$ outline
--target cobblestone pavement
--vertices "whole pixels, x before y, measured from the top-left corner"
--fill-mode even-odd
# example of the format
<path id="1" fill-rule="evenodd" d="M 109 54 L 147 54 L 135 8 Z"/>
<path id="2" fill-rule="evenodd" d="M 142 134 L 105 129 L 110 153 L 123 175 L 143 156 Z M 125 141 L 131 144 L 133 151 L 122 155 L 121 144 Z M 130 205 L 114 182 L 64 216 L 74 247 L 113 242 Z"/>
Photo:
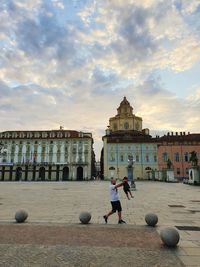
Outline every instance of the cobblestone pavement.
<path id="1" fill-rule="evenodd" d="M 117 215 L 112 215 L 109 219 L 108 225 L 105 225 L 102 216 L 110 210 L 108 190 L 109 182 L 96 181 L 92 182 L 10 182 L 0 182 L 0 266 L 102 266 L 183 266 L 200 267 L 200 233 L 196 227 L 200 227 L 200 187 L 186 185 L 179 183 L 175 184 L 156 182 L 136 182 L 137 188 L 134 192 L 134 199 L 127 200 L 123 190 L 119 189 L 123 210 L 123 217 L 128 225 L 117 225 Z M 167 226 L 193 226 L 194 229 L 179 230 L 181 239 L 176 249 L 168 249 L 162 245 L 159 235 L 160 230 Z M 144 217 L 147 212 L 155 212 L 158 216 L 159 220 L 157 228 L 150 228 L 145 225 Z M 14 213 L 19 209 L 24 209 L 29 213 L 28 221 L 24 224 L 14 224 Z M 89 211 L 92 215 L 91 224 L 85 226 L 79 224 L 79 215 L 81 211 Z M 41 237 L 38 242 L 33 242 L 37 236 Z M 86 228 L 88 232 L 89 240 L 85 234 Z M 139 239 L 135 242 L 137 235 Z M 151 242 L 153 247 L 147 242 Z M 124 244 L 124 236 L 126 241 Z"/>
<path id="2" fill-rule="evenodd" d="M 86 225 L 75 224 L 71 225 L 59 225 L 55 224 L 51 225 L 29 225 L 31 224 L 15 225 L 2 225 L 0 232 L 1 239 L 0 252 L 0 256 L 3 266 L 55 266 L 106 266 L 150 266 L 169 267 L 174 266 L 179 267 L 183 266 L 179 259 L 167 249 L 163 248 L 158 234 L 154 228 L 143 226 L 124 226 L 90 224 Z"/>

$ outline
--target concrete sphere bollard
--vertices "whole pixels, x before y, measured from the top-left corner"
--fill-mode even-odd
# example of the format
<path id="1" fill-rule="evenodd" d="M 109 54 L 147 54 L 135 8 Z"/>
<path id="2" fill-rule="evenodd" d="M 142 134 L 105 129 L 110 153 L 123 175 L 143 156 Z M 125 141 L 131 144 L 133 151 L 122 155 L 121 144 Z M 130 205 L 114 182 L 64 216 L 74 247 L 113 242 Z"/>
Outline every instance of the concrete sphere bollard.
<path id="1" fill-rule="evenodd" d="M 145 220 L 148 225 L 153 227 L 157 224 L 158 220 L 158 216 L 156 214 L 152 213 L 149 213 L 145 215 Z"/>
<path id="2" fill-rule="evenodd" d="M 79 221 L 80 219 L 81 223 L 86 224 L 88 224 L 91 219 L 91 214 L 88 212 L 81 212 L 79 216 Z"/>
<path id="3" fill-rule="evenodd" d="M 25 210 L 18 210 L 15 214 L 15 219 L 17 223 L 21 223 L 25 222 L 26 218 L 27 220 L 28 214 Z"/>
<path id="4" fill-rule="evenodd" d="M 179 233 L 175 228 L 169 227 L 168 228 L 162 229 L 160 233 L 160 235 L 161 239 L 166 246 L 170 247 L 174 247 L 178 244 L 180 237 Z"/>

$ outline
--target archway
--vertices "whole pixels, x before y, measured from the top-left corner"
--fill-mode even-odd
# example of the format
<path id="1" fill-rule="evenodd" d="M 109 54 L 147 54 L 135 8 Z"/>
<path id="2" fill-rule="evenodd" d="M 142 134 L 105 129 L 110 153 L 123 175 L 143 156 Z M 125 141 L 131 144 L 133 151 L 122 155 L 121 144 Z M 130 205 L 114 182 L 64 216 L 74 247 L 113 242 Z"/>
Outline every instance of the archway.
<path id="1" fill-rule="evenodd" d="M 110 167 L 109 168 L 110 174 L 110 178 L 114 177 L 115 169 L 116 168 L 112 166 Z"/>
<path id="2" fill-rule="evenodd" d="M 68 167 L 64 167 L 63 169 L 63 173 L 62 180 L 64 181 L 69 180 L 69 168 Z"/>
<path id="3" fill-rule="evenodd" d="M 5 171 L 5 166 L 2 166 L 2 171 L 1 180 L 4 181 Z"/>
<path id="4" fill-rule="evenodd" d="M 151 166 L 150 168 L 149 166 L 145 168 L 145 172 L 146 170 L 148 180 L 150 180 L 151 176 L 152 168 L 151 170 Z"/>
<path id="5" fill-rule="evenodd" d="M 29 180 L 28 179 L 28 169 L 29 171 L 28 165 L 26 165 L 25 170 L 25 181 Z"/>
<path id="6" fill-rule="evenodd" d="M 83 169 L 80 165 L 77 169 L 77 180 L 80 180 L 78 181 L 83 180 Z"/>
<path id="7" fill-rule="evenodd" d="M 16 170 L 15 181 L 20 181 L 22 178 L 22 168 L 21 167 L 17 167 Z"/>
<path id="8" fill-rule="evenodd" d="M 39 179 L 41 179 L 41 181 L 45 181 L 45 167 L 40 167 L 39 170 Z"/>

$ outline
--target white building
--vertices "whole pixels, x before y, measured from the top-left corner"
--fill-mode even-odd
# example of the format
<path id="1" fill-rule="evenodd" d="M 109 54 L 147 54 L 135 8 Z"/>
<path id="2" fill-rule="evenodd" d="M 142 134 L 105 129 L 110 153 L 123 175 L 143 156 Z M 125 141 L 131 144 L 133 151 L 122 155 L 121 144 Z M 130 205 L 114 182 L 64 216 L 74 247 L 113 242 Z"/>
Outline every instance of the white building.
<path id="1" fill-rule="evenodd" d="M 59 129 L 61 130 L 39 131 L 6 131 L 0 133 L 0 180 L 8 180 L 12 181 L 23 180 L 27 181 L 30 180 L 54 180 L 58 181 L 63 180 L 87 180 L 91 178 L 93 154 L 93 141 L 92 134 L 69 130 Z"/>

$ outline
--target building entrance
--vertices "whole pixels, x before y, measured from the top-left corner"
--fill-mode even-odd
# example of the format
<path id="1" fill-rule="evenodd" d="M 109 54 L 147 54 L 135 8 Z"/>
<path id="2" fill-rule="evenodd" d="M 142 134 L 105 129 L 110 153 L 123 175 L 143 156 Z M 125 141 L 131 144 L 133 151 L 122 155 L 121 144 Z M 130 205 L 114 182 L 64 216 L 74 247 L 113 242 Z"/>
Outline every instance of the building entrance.
<path id="1" fill-rule="evenodd" d="M 83 168 L 79 166 L 77 169 L 77 180 L 81 181 L 82 179 L 83 181 Z"/>
<path id="2" fill-rule="evenodd" d="M 65 181 L 69 180 L 69 168 L 68 167 L 64 167 L 63 170 L 63 175 L 62 180 Z"/>

